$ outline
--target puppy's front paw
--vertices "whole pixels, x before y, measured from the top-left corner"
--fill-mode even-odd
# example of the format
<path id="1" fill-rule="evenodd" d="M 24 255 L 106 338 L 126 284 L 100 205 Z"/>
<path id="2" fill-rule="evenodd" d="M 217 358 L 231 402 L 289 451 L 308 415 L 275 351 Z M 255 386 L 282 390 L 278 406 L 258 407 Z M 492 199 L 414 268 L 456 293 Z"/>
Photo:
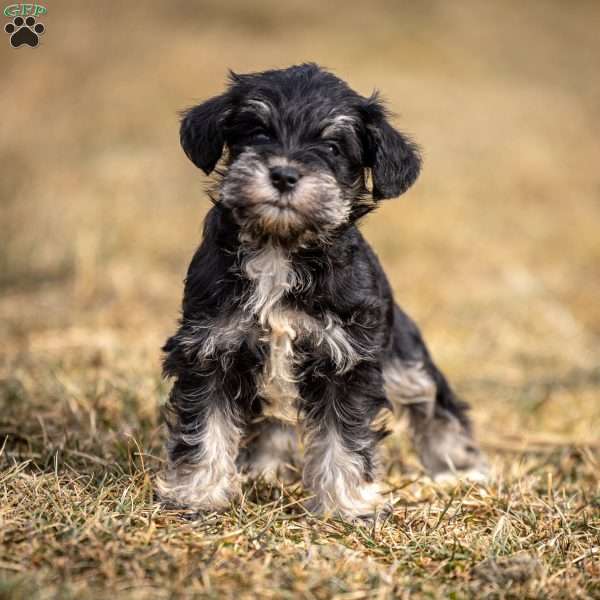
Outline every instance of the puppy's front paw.
<path id="1" fill-rule="evenodd" d="M 353 489 L 319 490 L 314 498 L 307 503 L 308 510 L 315 515 L 324 517 L 331 516 L 340 518 L 344 520 L 359 524 L 369 524 L 389 511 L 389 505 L 384 501 L 379 492 L 379 486 L 373 483 L 361 485 Z"/>
<path id="2" fill-rule="evenodd" d="M 217 475 L 208 468 L 196 466 L 193 470 L 188 467 L 180 467 L 168 470 L 157 478 L 156 485 L 159 500 L 164 503 L 204 512 L 222 511 L 228 508 L 232 500 L 239 496 L 241 492 L 239 477 L 234 474 L 225 474 Z"/>

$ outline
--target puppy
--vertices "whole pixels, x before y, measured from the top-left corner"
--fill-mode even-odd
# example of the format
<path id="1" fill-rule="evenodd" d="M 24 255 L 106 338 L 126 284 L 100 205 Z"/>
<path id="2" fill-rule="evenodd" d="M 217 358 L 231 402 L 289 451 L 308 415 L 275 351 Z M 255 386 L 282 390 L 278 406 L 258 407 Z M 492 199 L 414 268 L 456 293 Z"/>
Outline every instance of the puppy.
<path id="1" fill-rule="evenodd" d="M 171 503 L 200 510 L 224 509 L 240 492 L 241 476 L 285 476 L 290 464 L 296 463 L 301 441 L 304 451 L 302 480 L 314 495 L 313 511 L 351 518 L 374 514 L 381 502 L 377 486 L 377 445 L 385 434 L 378 417 L 382 411 L 406 408 L 416 449 L 423 465 L 433 476 L 485 468 L 485 462 L 472 437 L 466 404 L 458 400 L 430 355 L 414 322 L 395 304 L 388 281 L 375 254 L 357 228 L 358 221 L 386 199 L 402 195 L 417 179 L 421 162 L 417 146 L 390 124 L 379 96 L 361 97 L 334 75 L 311 63 L 284 69 L 244 75 L 231 74 L 228 91 L 186 112 L 181 125 L 181 145 L 191 161 L 209 175 L 223 158 L 201 242 L 187 273 L 179 330 L 165 344 L 164 374 L 175 379 L 165 411 L 169 430 L 168 465 L 158 483 L 159 496 Z"/>

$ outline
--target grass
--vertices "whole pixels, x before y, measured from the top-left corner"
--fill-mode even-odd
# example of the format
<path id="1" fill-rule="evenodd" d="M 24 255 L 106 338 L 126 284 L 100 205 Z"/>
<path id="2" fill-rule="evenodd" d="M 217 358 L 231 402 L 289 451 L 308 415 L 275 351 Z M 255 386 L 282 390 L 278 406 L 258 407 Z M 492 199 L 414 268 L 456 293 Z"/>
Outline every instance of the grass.
<path id="1" fill-rule="evenodd" d="M 297 597 L 302 598 L 600 598 L 600 307 L 599 193 L 597 170 L 600 83 L 599 8 L 591 1 L 568 10 L 560 3 L 384 2 L 362 5 L 264 1 L 251 8 L 236 1 L 222 5 L 211 0 L 199 5 L 187 2 L 78 6 L 53 1 L 45 18 L 46 34 L 37 50 L 0 48 L 0 64 L 7 84 L 0 92 L 0 230 L 0 599 L 65 598 Z M 152 481 L 164 458 L 158 408 L 169 387 L 160 378 L 160 345 L 175 325 L 183 278 L 208 203 L 202 192 L 203 180 L 178 149 L 176 110 L 220 90 L 227 67 L 244 71 L 313 59 L 330 66 L 364 94 L 380 86 L 404 128 L 423 145 L 426 161 L 422 178 L 404 199 L 385 203 L 363 228 L 383 261 L 399 301 L 420 323 L 436 357 L 461 394 L 471 402 L 478 436 L 492 463 L 494 476 L 488 486 L 434 486 L 422 473 L 401 431 L 385 442 L 386 484 L 395 506 L 393 516 L 373 528 L 358 528 L 341 521 L 316 519 L 305 512 L 303 489 L 247 485 L 242 502 L 223 514 L 200 518 L 163 509 L 153 502 Z"/>
<path id="2" fill-rule="evenodd" d="M 116 593 L 119 598 L 228 597 L 384 598 L 393 596 L 440 597 L 594 597 L 600 593 L 600 496 L 598 488 L 599 447 L 532 439 L 524 449 L 514 439 L 485 444 L 495 460 L 496 476 L 490 486 L 435 486 L 422 477 L 414 464 L 392 466 L 386 479 L 396 506 L 392 517 L 373 528 L 360 528 L 341 521 L 316 519 L 304 511 L 302 490 L 271 488 L 265 484 L 247 485 L 242 502 L 224 514 L 201 518 L 162 509 L 152 501 L 152 476 L 160 464 L 160 433 L 151 407 L 144 409 L 145 398 L 160 385 L 115 369 L 93 352 L 55 363 L 26 365 L 4 384 L 3 451 L 1 537 L 3 548 L 1 597 L 94 598 Z M 392 458 L 400 450 L 392 444 L 385 449 Z M 31 419 L 21 418 L 26 409 Z"/>

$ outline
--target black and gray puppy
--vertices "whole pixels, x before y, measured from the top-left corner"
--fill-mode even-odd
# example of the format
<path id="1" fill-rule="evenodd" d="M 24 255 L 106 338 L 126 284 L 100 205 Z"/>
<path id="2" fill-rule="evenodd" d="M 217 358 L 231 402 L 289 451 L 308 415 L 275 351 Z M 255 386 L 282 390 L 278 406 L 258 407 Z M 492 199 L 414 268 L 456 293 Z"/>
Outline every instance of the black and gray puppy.
<path id="1" fill-rule="evenodd" d="M 407 408 L 415 445 L 423 464 L 432 475 L 484 469 L 485 463 L 471 436 L 466 404 L 458 400 L 430 356 L 416 325 L 394 302 L 390 286 L 375 254 L 356 227 L 359 219 L 376 208 L 380 200 L 399 196 L 411 186 L 421 170 L 418 147 L 390 125 L 378 96 L 363 97 L 351 90 L 343 81 L 312 63 L 284 69 L 244 75 L 232 74 L 228 91 L 186 112 L 181 125 L 181 145 L 192 162 L 209 175 L 223 156 L 223 168 L 213 194 L 214 206 L 206 217 L 203 241 L 194 255 L 186 278 L 181 326 L 165 345 L 164 373 L 175 380 L 165 412 L 169 428 L 168 467 L 158 483 L 159 495 L 169 502 L 202 510 L 223 509 L 240 491 L 241 476 L 281 476 L 294 463 L 299 445 L 304 445 L 303 482 L 315 495 L 314 510 L 350 518 L 373 513 L 381 502 L 377 487 L 377 445 L 385 434 L 377 419 L 382 410 Z M 369 191 L 365 181 L 369 173 L 372 183 Z"/>

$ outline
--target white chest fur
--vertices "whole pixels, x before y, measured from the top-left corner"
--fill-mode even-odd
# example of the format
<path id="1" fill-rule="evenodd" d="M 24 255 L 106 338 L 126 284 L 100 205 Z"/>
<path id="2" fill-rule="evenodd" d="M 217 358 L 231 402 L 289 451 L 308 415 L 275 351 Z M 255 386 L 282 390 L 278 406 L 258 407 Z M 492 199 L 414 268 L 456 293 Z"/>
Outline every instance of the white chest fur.
<path id="1" fill-rule="evenodd" d="M 296 422 L 298 411 L 298 389 L 296 377 L 296 366 L 298 358 L 294 350 L 294 342 L 301 337 L 309 337 L 315 348 L 320 348 L 329 355 L 338 373 L 345 372 L 360 360 L 368 357 L 364 350 L 352 344 L 338 318 L 333 315 L 327 315 L 321 320 L 285 307 L 281 302 L 285 293 L 301 287 L 302 282 L 292 265 L 286 252 L 279 247 L 267 246 L 249 257 L 244 264 L 245 275 L 255 284 L 243 309 L 257 318 L 262 341 L 267 342 L 269 347 L 268 356 L 258 384 L 259 393 L 265 400 L 264 414 L 292 423 Z"/>
<path id="2" fill-rule="evenodd" d="M 293 343 L 297 335 L 294 323 L 284 311 L 274 309 L 268 317 L 268 326 L 270 330 L 267 334 L 269 345 L 269 355 L 259 382 L 259 392 L 266 402 L 263 411 L 266 416 L 271 416 L 286 422 L 296 423 L 298 411 L 298 389 L 295 374 L 295 360 Z"/>
<path id="3" fill-rule="evenodd" d="M 284 294 L 298 283 L 296 275 L 286 254 L 281 248 L 268 246 L 249 257 L 244 266 L 247 277 L 254 282 L 254 288 L 244 308 L 256 316 L 261 330 L 260 334 L 263 341 L 268 342 L 269 352 L 263 372 L 258 383 L 259 393 L 265 401 L 264 414 L 289 422 L 296 422 L 298 393 L 295 377 L 293 343 L 297 335 L 297 325 L 290 317 L 290 313 L 281 307 L 281 300 Z"/>

